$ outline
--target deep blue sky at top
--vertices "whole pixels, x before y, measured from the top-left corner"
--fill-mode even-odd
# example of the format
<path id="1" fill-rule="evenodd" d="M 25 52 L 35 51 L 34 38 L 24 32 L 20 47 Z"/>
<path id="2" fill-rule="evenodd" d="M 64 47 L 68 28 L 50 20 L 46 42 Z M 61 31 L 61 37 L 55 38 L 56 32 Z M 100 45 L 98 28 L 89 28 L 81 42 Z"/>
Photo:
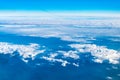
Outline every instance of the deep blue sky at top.
<path id="1" fill-rule="evenodd" d="M 0 10 L 38 10 L 42 11 L 40 10 L 45 11 L 43 10 L 48 11 L 53 11 L 51 10 L 58 11 L 68 11 L 70 10 L 75 11 L 73 10 L 78 11 L 120 11 L 120 0 L 0 0 Z"/>

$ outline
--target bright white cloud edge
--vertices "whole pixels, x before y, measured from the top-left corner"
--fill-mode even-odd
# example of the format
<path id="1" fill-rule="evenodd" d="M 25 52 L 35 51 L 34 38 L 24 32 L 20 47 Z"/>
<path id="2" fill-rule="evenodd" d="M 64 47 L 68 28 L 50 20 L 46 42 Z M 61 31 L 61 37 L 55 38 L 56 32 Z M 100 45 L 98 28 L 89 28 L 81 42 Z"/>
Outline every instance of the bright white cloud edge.
<path id="1" fill-rule="evenodd" d="M 69 46 L 71 46 L 71 47 L 76 49 L 78 52 L 83 53 L 92 53 L 90 54 L 96 58 L 92 60 L 95 62 L 102 63 L 104 62 L 102 61 L 108 60 L 110 64 L 111 63 L 114 64 L 118 64 L 120 60 L 120 52 L 112 49 L 108 49 L 107 47 L 103 46 L 98 46 L 94 44 L 73 44 Z"/>

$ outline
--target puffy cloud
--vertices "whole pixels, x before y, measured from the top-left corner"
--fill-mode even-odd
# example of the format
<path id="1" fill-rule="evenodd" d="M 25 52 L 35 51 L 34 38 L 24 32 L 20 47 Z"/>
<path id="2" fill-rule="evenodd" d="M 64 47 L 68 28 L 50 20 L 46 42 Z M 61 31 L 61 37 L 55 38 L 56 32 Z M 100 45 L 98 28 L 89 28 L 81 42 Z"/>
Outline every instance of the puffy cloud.
<path id="1" fill-rule="evenodd" d="M 52 62 L 60 62 L 63 67 L 64 67 L 68 64 L 70 64 L 68 61 L 60 59 L 58 59 L 51 57 L 46 57 L 44 56 L 41 58 L 49 61 Z"/>
<path id="2" fill-rule="evenodd" d="M 12 56 L 15 54 L 13 53 L 17 51 L 18 52 L 21 57 L 22 55 L 22 59 L 24 62 L 28 62 L 29 61 L 25 59 L 27 58 L 31 58 L 34 59 L 36 56 L 37 55 L 41 53 L 44 53 L 45 49 L 41 49 L 43 50 L 39 49 L 43 46 L 38 45 L 40 44 L 31 43 L 28 45 L 13 44 L 12 43 L 0 42 L 0 54 L 10 54 Z M 63 67 L 64 65 L 64 68 L 67 64 L 71 64 L 65 60 L 60 59 L 56 59 L 54 58 L 59 55 L 56 53 L 56 54 L 50 54 L 50 57 L 47 57 L 43 56 L 40 58 L 47 60 L 51 62 L 60 62 Z"/>
<path id="3" fill-rule="evenodd" d="M 37 55 L 41 53 L 44 53 L 45 49 L 43 48 L 41 49 L 42 46 L 38 45 L 40 44 L 31 43 L 28 45 L 15 44 L 4 42 L 0 42 L 0 54 L 10 54 L 11 56 L 16 55 L 13 53 L 17 51 L 20 56 L 21 56 L 23 61 L 27 63 L 29 61 L 25 59 L 28 58 L 30 58 L 34 60 L 34 59 L 36 56 Z M 78 59 L 79 57 L 76 53 L 76 51 L 69 51 L 67 52 L 63 51 L 59 51 L 55 53 L 49 53 L 49 57 L 44 56 L 44 55 L 41 57 L 40 58 L 44 59 L 51 62 L 57 62 L 61 63 L 61 64 L 64 68 L 67 64 L 71 64 L 71 63 L 66 60 L 61 59 L 63 58 L 57 59 L 56 57 L 62 54 L 62 56 L 66 58 L 67 57 L 73 58 L 74 59 Z M 74 66 L 78 67 L 78 64 L 74 63 L 73 64 Z"/>
<path id="4" fill-rule="evenodd" d="M 69 50 L 71 51 L 58 51 L 60 55 L 61 54 L 64 56 L 62 57 L 68 58 L 79 59 L 79 55 L 77 53 L 79 52 L 75 51 Z"/>
<path id="5" fill-rule="evenodd" d="M 73 44 L 69 45 L 73 48 L 74 48 L 80 53 L 91 53 L 92 56 L 94 56 L 94 60 L 92 61 L 99 63 L 103 63 L 103 61 L 108 60 L 110 64 L 111 63 L 114 64 L 118 64 L 120 59 L 120 52 L 112 49 L 109 49 L 104 46 L 98 46 L 94 44 Z"/>
<path id="6" fill-rule="evenodd" d="M 75 59 L 76 60 L 76 59 L 79 59 L 79 55 L 77 54 L 77 51 L 72 51 L 71 49 L 70 51 L 57 51 L 56 53 L 50 53 L 50 55 L 49 56 L 43 56 L 41 58 L 44 59 L 50 62 L 60 62 L 62 66 L 65 67 L 67 64 L 70 64 L 74 66 L 79 67 L 79 64 L 78 63 L 73 63 L 68 61 L 66 58 L 71 58 L 71 59 Z M 62 57 L 58 59 L 57 57 L 61 55 Z M 63 57 L 64 59 L 62 59 Z M 65 59 L 66 59 L 66 60 Z"/>
<path id="7" fill-rule="evenodd" d="M 34 59 L 36 55 L 37 55 L 44 52 L 46 50 L 42 49 L 44 50 L 40 50 L 40 46 L 39 45 L 34 43 L 30 43 L 29 45 L 25 45 L 13 44 L 4 42 L 0 42 L 0 53 L 3 54 L 8 54 L 15 55 L 13 54 L 16 50 L 19 54 L 19 55 L 23 57 L 23 61 L 28 62 L 24 59 L 26 58 L 30 58 Z"/>
<path id="8" fill-rule="evenodd" d="M 76 62 L 69 62 L 69 60 L 65 58 L 69 58 L 75 60 L 76 60 L 80 59 L 80 55 L 78 54 L 82 54 L 89 53 L 94 57 L 93 60 L 93 61 L 98 63 L 102 63 L 106 60 L 110 62 L 108 63 L 117 64 L 118 64 L 120 59 L 120 52 L 112 49 L 109 49 L 104 46 L 98 46 L 94 44 L 71 44 L 69 45 L 72 49 L 73 48 L 76 50 L 62 51 L 56 51 L 56 53 L 49 53 L 48 56 L 46 56 L 44 55 L 39 58 L 46 60 L 50 62 L 57 62 L 61 63 L 61 65 L 65 67 L 68 64 L 70 64 L 74 66 L 79 67 L 79 63 L 78 61 Z M 40 44 L 31 43 L 28 45 L 15 44 L 3 42 L 0 42 L 0 54 L 11 54 L 13 57 L 14 53 L 15 52 L 17 51 L 22 58 L 22 59 L 24 62 L 28 62 L 29 61 L 25 59 L 28 58 L 34 59 L 36 56 L 37 55 L 41 53 L 44 53 L 45 49 L 43 48 L 41 49 L 42 46 L 38 45 Z M 58 56 L 62 56 L 60 57 L 58 59 Z"/>

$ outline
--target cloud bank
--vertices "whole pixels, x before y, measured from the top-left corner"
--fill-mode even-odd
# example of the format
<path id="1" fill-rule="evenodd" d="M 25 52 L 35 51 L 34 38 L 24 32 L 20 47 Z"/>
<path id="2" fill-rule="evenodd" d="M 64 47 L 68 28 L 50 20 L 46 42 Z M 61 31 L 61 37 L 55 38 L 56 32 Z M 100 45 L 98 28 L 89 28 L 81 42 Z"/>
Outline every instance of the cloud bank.
<path id="1" fill-rule="evenodd" d="M 30 43 L 29 45 L 25 45 L 13 44 L 4 42 L 0 42 L 0 53 L 3 54 L 9 54 L 14 55 L 14 52 L 16 52 L 16 50 L 23 59 L 24 61 L 26 58 L 30 58 L 34 59 L 36 56 L 37 55 L 44 52 L 46 50 L 40 50 L 40 46 L 38 44 Z"/>
<path id="2" fill-rule="evenodd" d="M 112 49 L 108 49 L 104 46 L 98 46 L 94 44 L 72 44 L 70 45 L 73 49 L 74 48 L 80 53 L 90 53 L 93 57 L 94 55 L 94 57 L 93 61 L 98 63 L 102 63 L 106 60 L 110 61 L 108 62 L 114 64 L 118 64 L 120 60 L 120 52 Z"/>
<path id="3" fill-rule="evenodd" d="M 93 57 L 92 60 L 93 61 L 96 63 L 103 63 L 107 60 L 110 64 L 119 64 L 120 62 L 120 52 L 112 49 L 108 49 L 107 47 L 103 46 L 98 46 L 94 44 L 70 44 L 69 46 L 74 49 L 76 50 L 63 51 L 61 50 L 54 52 L 56 53 L 50 52 L 46 54 L 48 55 L 44 55 L 45 54 L 43 53 L 47 50 L 38 44 L 32 43 L 31 43 L 28 45 L 15 44 L 4 42 L 0 42 L 0 54 L 10 54 L 12 56 L 16 55 L 13 53 L 18 52 L 19 56 L 21 56 L 23 61 L 27 63 L 29 61 L 25 59 L 28 58 L 32 58 L 30 59 L 34 60 L 38 54 L 42 54 L 41 57 L 37 57 L 37 59 L 41 59 L 46 60 L 53 63 L 61 63 L 61 65 L 65 67 L 66 66 L 70 64 L 74 66 L 79 67 L 80 62 L 78 61 L 82 59 L 81 58 L 80 54 L 84 54 L 88 53 Z M 73 62 L 69 61 L 72 60 L 73 60 Z"/>

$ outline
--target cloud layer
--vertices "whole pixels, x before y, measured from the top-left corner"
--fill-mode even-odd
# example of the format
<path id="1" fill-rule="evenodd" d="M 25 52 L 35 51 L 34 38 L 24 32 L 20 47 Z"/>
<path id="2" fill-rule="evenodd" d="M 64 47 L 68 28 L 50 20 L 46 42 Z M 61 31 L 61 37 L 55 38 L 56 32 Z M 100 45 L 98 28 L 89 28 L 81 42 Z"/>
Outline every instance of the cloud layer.
<path id="1" fill-rule="evenodd" d="M 40 45 L 32 43 L 28 45 L 21 45 L 8 43 L 4 42 L 0 42 L 0 53 L 3 54 L 9 54 L 14 55 L 14 52 L 18 52 L 19 54 L 23 59 L 23 60 L 27 58 L 31 58 L 34 59 L 36 55 L 37 55 L 44 52 L 46 50 L 40 50 Z"/>
<path id="2" fill-rule="evenodd" d="M 98 46 L 94 44 L 74 44 L 70 45 L 71 47 L 76 49 L 78 52 L 83 53 L 91 53 L 91 55 L 95 57 L 93 61 L 95 62 L 102 63 L 104 62 L 102 61 L 108 60 L 110 64 L 111 63 L 114 64 L 118 64 L 120 60 L 120 52 L 112 49 L 108 49 L 104 46 Z"/>
<path id="3" fill-rule="evenodd" d="M 97 63 L 104 63 L 104 61 L 108 61 L 111 64 L 119 64 L 120 60 L 120 52 L 112 49 L 108 49 L 107 47 L 103 46 L 98 46 L 94 44 L 70 44 L 69 46 L 74 49 L 76 50 L 63 51 L 65 50 L 59 50 L 55 52 L 50 52 L 46 54 L 48 55 L 44 55 L 44 52 L 48 50 L 44 49 L 46 48 L 39 45 L 40 44 L 30 43 L 29 45 L 13 44 L 4 42 L 0 42 L 0 54 L 11 54 L 9 55 L 14 56 L 14 53 L 17 52 L 18 52 L 19 56 L 21 56 L 23 61 L 27 62 L 29 61 L 25 59 L 28 58 L 32 58 L 30 59 L 34 60 L 38 54 L 42 54 L 42 56 L 36 58 L 46 60 L 53 63 L 59 62 L 57 63 L 61 63 L 61 65 L 65 67 L 65 66 L 70 64 L 74 66 L 79 67 L 79 62 L 80 64 L 79 60 L 83 59 L 81 58 L 81 54 L 87 54 L 89 53 L 93 58 L 91 60 Z M 72 59 L 72 63 L 71 61 Z"/>
<path id="4" fill-rule="evenodd" d="M 46 37 L 57 37 L 62 39 L 63 40 L 79 42 L 86 42 L 90 40 L 95 40 L 95 37 L 102 36 L 116 36 L 120 37 L 120 16 L 116 15 L 112 15 L 112 14 L 108 16 L 108 14 L 95 15 L 90 13 L 90 15 L 86 14 L 86 15 L 79 13 L 43 13 L 45 12 L 37 13 L 36 11 L 36 13 L 28 15 L 23 13 L 14 13 L 18 15 L 14 15 L 10 16 L 12 13 L 10 15 L 6 16 L 3 14 L 4 15 L 3 17 L 1 13 L 0 23 L 1 21 L 0 30 L 2 32 L 10 33 L 15 34 L 16 34 L 24 36 L 29 36 Z M 84 36 L 86 36 L 87 37 L 83 39 Z M 19 16 L 22 15 L 24 16 Z"/>

